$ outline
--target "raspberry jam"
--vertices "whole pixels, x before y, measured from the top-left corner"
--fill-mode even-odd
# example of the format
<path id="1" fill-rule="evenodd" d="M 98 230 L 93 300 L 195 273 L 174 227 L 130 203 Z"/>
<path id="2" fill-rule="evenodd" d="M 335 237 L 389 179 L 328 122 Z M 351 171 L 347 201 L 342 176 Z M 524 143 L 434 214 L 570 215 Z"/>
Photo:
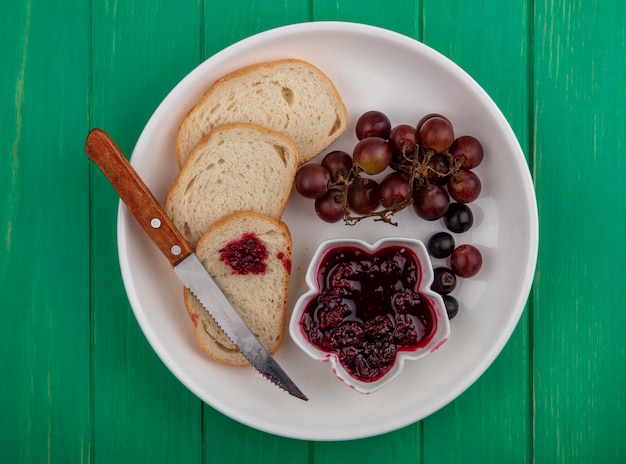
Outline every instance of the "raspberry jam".
<path id="1" fill-rule="evenodd" d="M 285 269 L 289 274 L 291 271 L 291 259 L 290 259 L 282 252 L 278 252 L 276 257 L 282 264 Z"/>
<path id="2" fill-rule="evenodd" d="M 320 291 L 317 298 L 312 299 L 304 311 L 300 322 L 305 338 L 323 351 L 337 355 L 340 363 L 354 378 L 366 382 L 376 381 L 391 369 L 399 351 L 413 351 L 428 344 L 436 329 L 435 303 L 418 291 L 421 279 L 420 263 L 415 253 L 408 248 L 401 246 L 388 246 L 372 254 L 360 248 L 351 246 L 342 246 L 330 249 L 323 257 L 317 271 L 317 281 Z"/>
<path id="3" fill-rule="evenodd" d="M 223 248 L 219 250 L 220 260 L 232 268 L 232 273 L 241 275 L 250 274 L 261 274 L 265 273 L 267 266 L 268 250 L 264 243 L 253 233 L 247 233 L 242 235 L 239 239 L 231 241 Z"/>

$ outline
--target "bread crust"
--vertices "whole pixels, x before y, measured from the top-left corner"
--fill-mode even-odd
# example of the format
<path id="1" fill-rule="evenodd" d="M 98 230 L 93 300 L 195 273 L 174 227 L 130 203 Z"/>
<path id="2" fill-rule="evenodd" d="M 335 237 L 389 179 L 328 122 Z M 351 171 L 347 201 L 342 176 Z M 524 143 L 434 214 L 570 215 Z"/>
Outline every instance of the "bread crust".
<path id="1" fill-rule="evenodd" d="M 280 218 L 287 204 L 298 165 L 297 156 L 297 150 L 292 140 L 285 135 L 254 124 L 242 123 L 233 123 L 217 127 L 206 135 L 195 147 L 171 185 L 166 195 L 165 204 L 165 210 L 193 248 L 199 238 L 212 224 L 209 217 L 203 218 L 196 218 L 197 214 L 192 214 L 190 210 L 185 208 L 180 204 L 183 193 L 188 187 L 189 178 L 193 176 L 196 171 L 196 163 L 200 163 L 200 158 L 207 156 L 206 148 L 211 146 L 213 140 L 230 131 L 244 130 L 258 136 L 259 140 L 278 141 L 287 149 L 285 153 L 287 159 L 282 181 L 284 185 L 282 192 L 267 199 L 272 205 L 272 215 L 267 211 L 255 211 L 270 215 L 275 218 Z M 254 206 L 241 207 L 235 204 L 224 206 L 224 208 L 214 208 L 212 215 L 220 219 L 238 210 L 253 210 Z M 206 222 L 206 226 L 198 233 L 188 232 L 185 225 L 186 217 Z M 237 188 L 249 190 L 257 186 L 254 182 L 257 173 L 245 171 L 245 177 Z M 259 192 L 252 190 L 247 193 L 260 205 L 260 199 Z"/>
<path id="2" fill-rule="evenodd" d="M 311 159 L 324 150 L 346 130 L 348 117 L 347 109 L 337 88 L 332 80 L 317 67 L 306 61 L 294 58 L 288 58 L 269 62 L 253 64 L 239 69 L 220 78 L 211 85 L 194 107 L 188 111 L 178 131 L 176 142 L 176 156 L 179 166 L 183 165 L 194 142 L 186 143 L 193 131 L 190 127 L 195 124 L 199 125 L 197 120 L 208 102 L 213 99 L 230 82 L 264 72 L 271 72 L 272 69 L 294 65 L 310 70 L 325 84 L 325 90 L 329 92 L 332 97 L 332 103 L 337 109 L 337 130 L 326 139 L 317 138 L 313 147 L 305 153 L 299 145 L 299 165 Z M 264 121 L 252 120 L 229 120 L 225 122 L 249 122 L 260 125 L 266 125 Z M 203 136 L 216 126 L 206 123 Z M 284 133 L 281 128 L 267 126 L 272 130 Z M 285 133 L 294 139 L 294 134 Z M 306 132 L 306 128 L 299 128 L 302 132 Z"/>
<path id="3" fill-rule="evenodd" d="M 172 184 L 166 198 L 165 210 L 188 240 L 205 267 L 269 352 L 274 355 L 282 345 L 285 330 L 290 270 L 284 263 L 291 263 L 292 243 L 289 229 L 280 219 L 288 201 L 297 167 L 320 153 L 346 131 L 348 117 L 347 110 L 336 86 L 322 71 L 310 63 L 299 59 L 289 58 L 270 62 L 254 64 L 235 71 L 216 80 L 186 115 L 179 129 L 176 140 L 176 158 L 181 171 Z M 241 129 L 254 130 L 259 134 L 279 140 L 293 155 L 289 169 L 276 171 L 287 181 L 283 194 L 272 193 L 273 215 L 256 209 L 264 197 L 255 189 L 265 181 L 246 172 L 241 185 L 257 202 L 253 205 L 230 198 L 228 204 L 212 208 L 219 210 L 219 218 L 211 217 L 201 235 L 194 233 L 194 239 L 190 240 L 184 229 L 187 214 L 206 214 L 205 208 L 191 213 L 185 212 L 177 219 L 172 205 L 179 209 L 187 205 L 186 200 L 175 197 L 190 187 L 188 174 L 198 176 L 199 159 L 205 155 L 203 150 L 211 144 L 213 139 L 226 131 Z M 216 261 L 216 240 L 220 234 L 231 238 L 226 231 L 231 225 L 248 221 L 267 225 L 279 237 L 280 253 L 269 253 L 273 274 L 264 276 L 230 275 L 224 273 L 224 265 Z M 249 366 L 248 362 L 217 325 L 189 290 L 184 289 L 184 305 L 193 324 L 195 337 L 202 351 L 213 360 L 232 366 Z M 250 295 L 263 301 L 261 309 L 250 301 Z M 252 77 L 255 93 L 250 93 L 248 77 Z M 270 307 L 270 312 L 262 312 L 265 307 Z M 302 87 L 297 86 L 303 81 L 307 84 Z M 261 292 L 265 288 L 269 290 L 269 294 Z M 279 190 L 283 187 L 273 182 Z"/>
<path id="4" fill-rule="evenodd" d="M 290 272 L 276 255 L 271 253 L 268 260 L 268 275 L 262 276 L 223 274 L 225 265 L 218 263 L 215 256 L 209 256 L 222 246 L 224 241 L 229 241 L 238 238 L 224 235 L 224 229 L 235 228 L 240 224 L 244 228 L 253 224 L 256 231 L 265 230 L 281 235 L 281 251 L 284 255 L 282 259 L 291 261 L 292 254 L 291 235 L 289 229 L 282 221 L 248 211 L 235 213 L 217 222 L 206 232 L 198 243 L 198 257 L 216 282 L 269 352 L 273 354 L 279 350 L 284 340 Z M 202 307 L 190 291 L 184 288 L 184 301 L 187 312 L 194 326 L 194 332 L 198 345 L 207 356 L 219 363 L 240 367 L 251 365 L 229 340 L 215 322 Z M 269 284 L 268 278 L 279 275 L 280 281 L 274 283 L 273 288 L 276 292 L 270 316 L 263 320 L 276 323 L 272 328 L 272 335 L 268 338 L 263 327 L 259 327 L 259 320 L 247 311 L 251 309 L 246 297 L 253 293 L 263 278 L 265 285 Z M 250 284 L 249 295 L 234 294 L 229 293 L 228 279 L 245 279 L 244 286 Z M 266 242 L 266 246 L 274 251 L 275 245 Z"/>

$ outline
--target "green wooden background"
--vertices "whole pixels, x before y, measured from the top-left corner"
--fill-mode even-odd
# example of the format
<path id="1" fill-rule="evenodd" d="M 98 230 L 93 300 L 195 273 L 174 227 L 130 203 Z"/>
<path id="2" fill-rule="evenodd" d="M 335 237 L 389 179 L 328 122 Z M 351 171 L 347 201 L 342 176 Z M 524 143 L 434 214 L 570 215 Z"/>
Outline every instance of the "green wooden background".
<path id="1" fill-rule="evenodd" d="M 398 0 L 392 3 L 367 0 L 232 0 L 228 2 L 192 0 L 6 0 L 0 16 L 0 272 L 0 462 L 7 463 L 201 463 L 273 463 L 380 462 L 399 463 L 626 463 L 626 271 L 626 198 L 626 3 L 622 0 Z M 89 128 L 104 127 L 126 153 L 130 153 L 146 121 L 166 93 L 201 61 L 243 37 L 278 26 L 312 20 L 356 21 L 384 27 L 421 40 L 465 68 L 498 103 L 520 140 L 535 181 L 540 217 L 540 250 L 535 282 L 525 313 L 511 339 L 490 369 L 462 397 L 423 421 L 383 436 L 346 442 L 308 442 L 277 437 L 242 426 L 202 403 L 173 377 L 150 348 L 136 322 L 125 295 L 117 261 L 116 236 L 117 196 L 82 151 Z"/>

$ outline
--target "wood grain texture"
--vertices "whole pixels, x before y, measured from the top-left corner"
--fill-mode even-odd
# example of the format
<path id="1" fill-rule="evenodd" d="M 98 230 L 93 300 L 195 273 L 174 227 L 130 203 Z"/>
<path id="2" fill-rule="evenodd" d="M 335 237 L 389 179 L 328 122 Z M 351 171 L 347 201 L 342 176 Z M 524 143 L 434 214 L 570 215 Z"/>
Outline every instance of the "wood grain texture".
<path id="1" fill-rule="evenodd" d="M 117 257 L 116 220 L 119 198 L 98 169 L 91 166 L 91 253 L 93 368 L 93 461 L 101 462 L 198 462 L 202 456 L 201 402 L 175 379 L 153 352 L 135 320 L 122 285 Z M 126 155 L 130 155 L 143 127 L 159 103 L 176 83 L 196 65 L 200 52 L 201 5 L 194 1 L 138 1 L 134 2 L 93 2 L 91 14 L 91 127 L 100 127 L 108 132 Z M 83 145 L 87 136 L 80 133 Z"/>
<path id="2" fill-rule="evenodd" d="M 540 252 L 533 303 L 534 423 L 535 459 L 539 463 L 623 462 L 626 457 L 626 346 L 623 341 L 626 313 L 622 308 L 626 295 L 622 265 L 626 257 L 626 242 L 623 227 L 626 222 L 625 182 L 626 160 L 622 155 L 626 147 L 626 118 L 623 111 L 626 93 L 622 78 L 626 73 L 626 36 L 623 22 L 626 4 L 604 1 L 586 2 L 558 0 L 536 4 L 534 50 L 535 174 L 541 223 Z"/>
<path id="3" fill-rule="evenodd" d="M 424 462 L 495 462 L 522 463 L 530 461 L 532 441 L 529 411 L 531 400 L 529 312 L 533 309 L 527 307 L 512 337 L 494 363 L 480 379 L 455 402 L 424 421 Z M 480 8 L 466 2 L 455 0 L 434 1 L 424 0 L 424 43 L 436 49 L 467 71 L 485 90 L 497 104 L 512 127 L 532 166 L 532 155 L 529 151 L 529 135 L 528 124 L 531 108 L 529 101 L 531 78 L 528 67 L 529 39 L 532 31 L 529 27 L 529 2 L 515 2 L 502 11 L 502 3 L 496 0 L 482 2 Z M 484 156 L 499 156 L 496 152 Z M 444 24 L 446 33 L 441 32 Z"/>
<path id="4" fill-rule="evenodd" d="M 623 462 L 626 456 L 626 352 L 624 340 L 626 288 L 620 264 L 626 261 L 624 182 L 626 139 L 626 88 L 622 81 L 626 71 L 626 3 L 606 0 L 536 0 L 464 2 L 457 0 L 403 0 L 393 3 L 346 0 L 204 2 L 200 0 L 70 1 L 59 3 L 29 0 L 7 3 L 0 18 L 0 126 L 0 229 L 3 235 L 0 256 L 0 362 L 4 375 L 0 387 L 0 463 L 207 462 L 265 463 L 386 462 L 409 464 L 500 462 L 550 464 L 554 463 Z M 357 21 L 384 27 L 424 41 L 463 67 L 491 95 L 513 127 L 533 170 L 540 215 L 540 254 L 531 300 L 512 338 L 487 372 L 457 400 L 421 422 L 381 436 L 345 442 L 307 442 L 273 436 L 241 425 L 202 403 L 167 370 L 145 339 L 132 313 L 120 276 L 116 242 L 117 194 L 83 152 L 89 128 L 104 127 L 128 156 L 153 110 L 175 84 L 201 61 L 242 38 L 277 26 L 311 20 Z"/>
<path id="5" fill-rule="evenodd" d="M 75 34 L 85 36 L 88 31 L 88 7 L 79 1 L 68 1 L 61 5 L 29 1 L 4 4 L 0 36 L 3 62 L 0 86 L 1 91 L 0 182 L 2 246 L 0 253 L 0 294 L 3 319 L 0 331 L 0 364 L 3 369 L 0 395 L 0 459 L 4 462 L 39 462 L 72 463 L 88 459 L 90 450 L 89 267 L 88 192 L 89 186 L 87 165 L 74 157 L 79 147 L 69 135 L 84 132 L 88 126 L 87 83 L 88 43 L 75 43 Z"/>
<path id="6" fill-rule="evenodd" d="M 91 130 L 87 138 L 85 149 L 87 155 L 101 171 L 111 184 L 128 210 L 133 215 L 145 232 L 168 260 L 172 266 L 176 266 L 194 252 L 164 210 L 162 206 L 130 163 L 107 133 L 97 128 Z"/>
<path id="7" fill-rule="evenodd" d="M 333 442 L 315 443 L 312 447 L 312 463 L 336 462 L 337 456 L 341 456 L 342 462 L 346 464 L 369 462 L 381 462 L 406 463 L 419 462 L 422 453 L 421 444 L 422 431 L 421 424 L 417 423 L 381 436 L 343 442 Z M 361 2 L 340 2 L 324 0 L 315 0 L 312 8 L 313 20 L 320 21 L 346 21 L 363 23 L 386 28 L 413 38 L 419 38 L 421 31 L 420 26 L 421 14 L 418 2 L 410 0 L 401 0 L 394 2 L 393 6 L 385 2 L 371 2 L 366 5 Z"/>
<path id="8" fill-rule="evenodd" d="M 292 0 L 286 0 L 280 3 L 272 0 L 234 0 L 230 2 L 224 2 L 205 0 L 204 30 L 203 37 L 203 56 L 207 58 L 226 47 L 240 40 L 260 32 L 285 25 L 309 21 L 310 17 L 311 0 L 304 1 Z"/>
<path id="9" fill-rule="evenodd" d="M 203 410 L 204 414 L 203 429 L 205 462 L 259 463 L 264 462 L 275 462 L 306 463 L 309 455 L 308 446 L 306 442 L 271 435 L 242 425 L 224 416 L 206 404 Z M 289 1 L 278 3 L 266 0 L 252 1 L 235 0 L 233 3 L 205 2 L 204 54 L 207 58 L 216 52 L 244 38 L 266 30 L 288 24 L 309 21 L 309 2 Z M 269 10 L 273 14 L 266 14 Z"/>
<path id="10" fill-rule="evenodd" d="M 318 0 L 313 0 L 312 9 L 312 21 L 342 21 L 362 23 L 385 28 L 417 39 L 421 31 L 421 1 L 410 0 L 401 0 L 395 1 L 391 4 L 386 2 L 370 2 L 366 3 L 355 0 L 340 1 Z"/>

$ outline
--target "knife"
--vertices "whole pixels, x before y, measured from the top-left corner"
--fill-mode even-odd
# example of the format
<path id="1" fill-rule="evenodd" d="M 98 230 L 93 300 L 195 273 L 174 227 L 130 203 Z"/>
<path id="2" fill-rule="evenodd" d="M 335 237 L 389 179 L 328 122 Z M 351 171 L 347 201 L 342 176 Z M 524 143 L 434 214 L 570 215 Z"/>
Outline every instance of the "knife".
<path id="1" fill-rule="evenodd" d="M 258 340 L 251 330 L 214 281 L 143 181 L 107 133 L 99 129 L 93 129 L 88 135 L 85 148 L 87 155 L 102 171 L 127 207 L 151 239 L 170 262 L 177 276 L 194 295 L 219 326 L 250 363 L 266 378 L 295 397 L 307 401 L 306 397 Z"/>

